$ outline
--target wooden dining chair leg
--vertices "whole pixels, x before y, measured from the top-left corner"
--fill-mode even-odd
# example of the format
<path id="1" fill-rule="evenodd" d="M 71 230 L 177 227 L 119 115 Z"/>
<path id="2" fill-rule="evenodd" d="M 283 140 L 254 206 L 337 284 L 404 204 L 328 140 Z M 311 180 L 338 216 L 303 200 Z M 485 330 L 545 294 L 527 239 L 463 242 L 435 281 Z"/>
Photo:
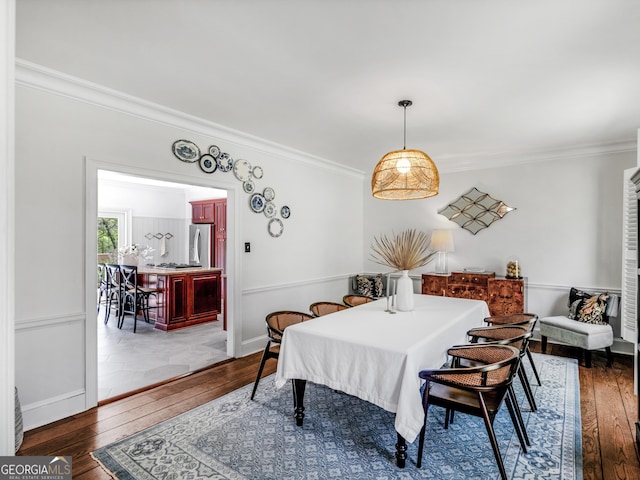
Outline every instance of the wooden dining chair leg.
<path id="1" fill-rule="evenodd" d="M 502 480 L 507 480 L 507 476 L 502 459 L 497 440 L 493 426 L 492 418 L 489 416 L 484 399 L 481 393 L 479 395 L 479 399 L 485 425 L 492 447 L 494 454 L 500 473 Z"/>
<path id="2" fill-rule="evenodd" d="M 522 415 L 521 410 L 517 402 L 517 398 L 513 386 L 509 387 L 508 395 L 510 396 L 512 404 L 513 404 L 517 419 L 519 423 L 524 439 L 527 446 L 531 446 L 530 439 L 529 439 L 525 424 Z"/>
<path id="3" fill-rule="evenodd" d="M 521 381 L 524 391 L 532 412 L 537 411 L 537 407 L 531 387 L 527 376 L 525 371 L 521 364 L 518 369 L 518 375 Z"/>
<path id="4" fill-rule="evenodd" d="M 509 395 L 505 396 L 505 403 L 511 419 L 513 425 L 518 437 L 521 447 L 524 453 L 527 453 L 527 446 L 522 431 L 520 423 L 516 415 L 513 404 Z"/>
<path id="5" fill-rule="evenodd" d="M 445 429 L 448 429 L 450 423 L 453 423 L 453 413 L 454 413 L 452 409 L 447 408 L 445 411 L 445 415 L 444 426 Z"/>
<path id="6" fill-rule="evenodd" d="M 533 371 L 534 375 L 539 386 L 541 386 L 541 381 L 535 364 L 533 358 L 532 354 L 529 348 L 527 346 L 526 352 Z"/>
<path id="7" fill-rule="evenodd" d="M 268 341 L 262 356 L 261 362 L 258 371 L 250 399 L 253 400 L 260 380 L 263 369 L 267 359 L 269 358 L 269 354 L 271 342 Z"/>

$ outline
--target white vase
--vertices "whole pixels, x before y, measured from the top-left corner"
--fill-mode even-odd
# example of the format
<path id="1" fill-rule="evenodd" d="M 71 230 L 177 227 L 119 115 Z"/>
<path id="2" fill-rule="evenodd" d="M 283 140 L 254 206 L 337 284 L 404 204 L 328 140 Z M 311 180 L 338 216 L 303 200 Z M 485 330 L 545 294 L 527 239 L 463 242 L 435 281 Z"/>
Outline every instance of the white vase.
<path id="1" fill-rule="evenodd" d="M 125 254 L 120 256 L 119 261 L 120 264 L 125 265 L 134 266 L 138 266 L 138 255 L 136 254 Z"/>
<path id="2" fill-rule="evenodd" d="M 412 311 L 414 308 L 414 297 L 413 280 L 408 275 L 408 270 L 403 270 L 400 277 L 397 282 L 396 293 L 396 306 L 398 311 Z"/>

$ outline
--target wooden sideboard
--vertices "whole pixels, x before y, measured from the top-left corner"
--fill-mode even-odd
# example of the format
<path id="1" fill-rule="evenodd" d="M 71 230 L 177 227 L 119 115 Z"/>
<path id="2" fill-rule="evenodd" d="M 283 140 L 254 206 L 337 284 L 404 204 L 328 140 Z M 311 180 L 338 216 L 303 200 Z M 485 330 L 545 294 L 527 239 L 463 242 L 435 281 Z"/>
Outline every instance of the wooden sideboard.
<path id="1" fill-rule="evenodd" d="M 150 318 L 155 321 L 155 328 L 166 331 L 217 320 L 222 306 L 222 280 L 221 269 L 199 269 L 193 268 L 172 270 L 156 268 L 140 268 L 139 272 L 142 286 L 158 289 L 157 302 L 152 295 L 150 302 L 151 308 L 149 314 Z"/>
<path id="2" fill-rule="evenodd" d="M 525 307 L 525 286 L 524 279 L 515 279 L 503 277 L 496 277 L 495 273 L 452 272 L 448 275 L 432 274 L 422 274 L 422 290 L 423 294 L 482 300 L 487 302 L 491 315 L 502 315 L 516 313 L 524 313 Z"/>

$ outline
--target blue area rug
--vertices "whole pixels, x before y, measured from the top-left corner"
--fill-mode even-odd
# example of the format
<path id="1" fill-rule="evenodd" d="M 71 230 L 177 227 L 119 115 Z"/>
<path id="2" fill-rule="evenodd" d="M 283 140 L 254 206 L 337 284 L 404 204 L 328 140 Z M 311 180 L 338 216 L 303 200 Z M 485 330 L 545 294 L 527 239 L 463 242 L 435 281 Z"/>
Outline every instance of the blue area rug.
<path id="1" fill-rule="evenodd" d="M 360 399 L 308 382 L 305 398 L 306 416 L 303 428 L 294 426 L 292 388 L 274 389 L 274 377 L 270 376 L 261 381 L 254 401 L 249 400 L 251 384 L 227 395 L 92 453 L 110 474 L 120 479 L 273 479 L 277 480 L 332 479 L 390 480 L 395 479 L 479 480 L 498 479 L 499 474 L 482 419 L 458 413 L 447 431 L 443 427 L 444 411 L 437 407 L 430 407 L 423 467 L 416 469 L 417 440 L 409 445 L 407 467 L 401 470 L 395 466 L 395 444 L 394 415 Z M 513 479 L 543 479 L 582 480 L 582 451 L 577 361 L 534 353 L 537 367 L 542 379 L 542 387 L 532 385 L 539 411 L 531 413 L 521 391 L 519 381 L 515 382 L 532 446 L 527 454 L 522 453 L 506 408 L 502 408 L 495 421 L 495 427 L 508 476 Z"/>

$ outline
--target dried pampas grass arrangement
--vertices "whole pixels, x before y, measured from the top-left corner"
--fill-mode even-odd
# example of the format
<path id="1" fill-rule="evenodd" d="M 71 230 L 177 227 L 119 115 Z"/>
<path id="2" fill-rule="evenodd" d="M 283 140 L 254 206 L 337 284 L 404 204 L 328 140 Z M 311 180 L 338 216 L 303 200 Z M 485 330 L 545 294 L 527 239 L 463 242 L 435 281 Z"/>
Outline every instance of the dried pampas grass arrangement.
<path id="1" fill-rule="evenodd" d="M 388 266 L 398 270 L 412 270 L 428 264 L 438 252 L 429 252 L 430 235 L 414 229 L 410 229 L 397 234 L 393 233 L 389 236 L 385 235 L 379 237 L 374 237 L 374 243 L 371 247 L 373 251 L 371 256 L 373 261 L 378 264 Z"/>

